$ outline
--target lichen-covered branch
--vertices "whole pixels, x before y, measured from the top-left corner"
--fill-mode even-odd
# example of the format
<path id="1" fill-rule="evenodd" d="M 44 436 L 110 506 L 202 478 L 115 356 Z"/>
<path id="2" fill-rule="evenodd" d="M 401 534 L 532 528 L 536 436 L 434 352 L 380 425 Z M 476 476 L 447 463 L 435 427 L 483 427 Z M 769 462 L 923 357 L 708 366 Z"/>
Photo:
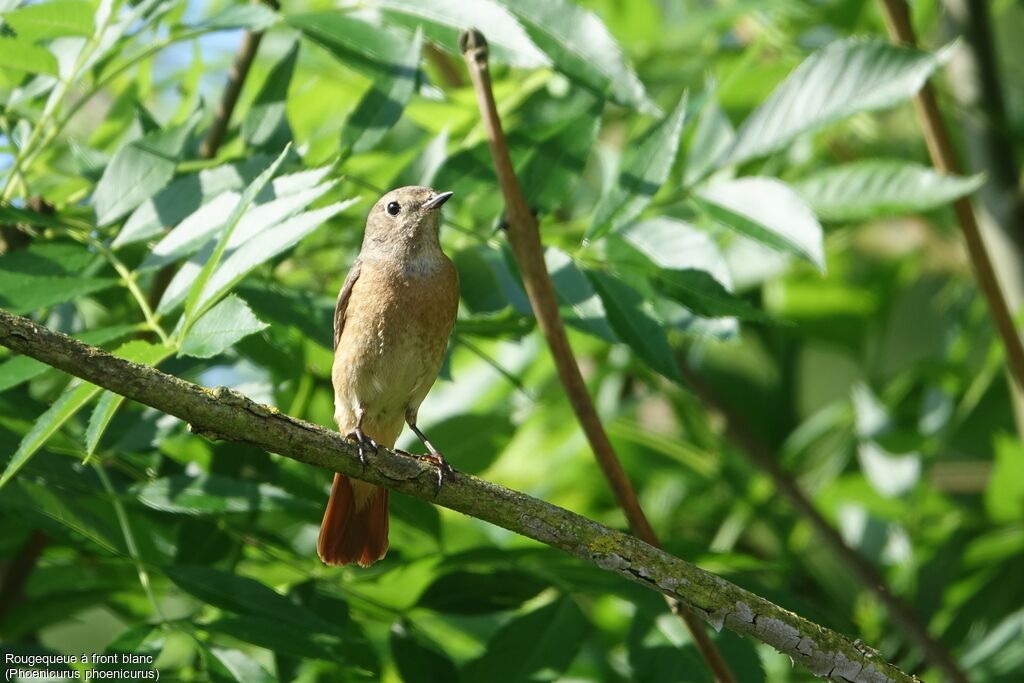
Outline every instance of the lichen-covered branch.
<path id="1" fill-rule="evenodd" d="M 245 443 L 301 462 L 387 487 L 491 523 L 572 554 L 578 558 L 681 601 L 716 628 L 726 628 L 767 643 L 817 675 L 848 683 L 910 683 L 917 680 L 880 658 L 877 653 L 837 633 L 809 621 L 692 564 L 668 554 L 636 538 L 540 500 L 460 472 L 450 476 L 435 497 L 436 473 L 431 464 L 381 448 L 365 469 L 360 464 L 356 445 L 330 430 L 287 415 L 226 388 L 208 389 L 143 365 L 128 361 L 0 309 L 0 344 L 97 385 L 186 421 L 193 431 L 208 437 Z"/>

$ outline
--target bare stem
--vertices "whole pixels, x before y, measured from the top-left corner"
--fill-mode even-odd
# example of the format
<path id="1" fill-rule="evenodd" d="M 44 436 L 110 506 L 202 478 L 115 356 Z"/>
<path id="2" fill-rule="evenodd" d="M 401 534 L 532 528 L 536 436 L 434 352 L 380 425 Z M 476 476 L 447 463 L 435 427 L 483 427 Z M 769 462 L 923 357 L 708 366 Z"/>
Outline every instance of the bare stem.
<path id="1" fill-rule="evenodd" d="M 1019 386 L 1024 388 L 1024 346 L 1015 326 L 1013 318 L 995 271 L 990 253 L 986 246 L 970 201 L 966 196 L 954 201 L 953 207 L 961 228 L 979 287 L 987 303 L 990 314 L 1004 346 L 1010 371 Z M 918 120 L 934 166 L 943 173 L 958 174 L 959 168 L 949 136 L 941 115 L 933 88 L 927 82 L 915 97 L 914 102 Z M 906 3 L 902 0 L 882 0 L 883 11 L 892 42 L 915 47 L 916 42 Z"/>
<path id="2" fill-rule="evenodd" d="M 768 644 L 819 676 L 855 683 L 920 683 L 861 644 L 805 619 L 715 575 L 633 537 L 556 506 L 458 471 L 449 477 L 440 492 L 436 491 L 436 469 L 430 464 L 382 447 L 364 468 L 359 458 L 358 446 L 336 432 L 290 416 L 226 388 L 208 389 L 142 365 L 128 361 L 0 309 L 0 344 L 114 392 L 188 422 L 192 431 L 210 438 L 244 443 L 304 463 L 392 489 L 491 523 L 563 551 L 680 602 L 716 628 L 724 627 Z"/>
<path id="3" fill-rule="evenodd" d="M 633 532 L 646 543 L 661 548 L 660 543 L 639 502 L 630 480 L 619 460 L 601 422 L 569 343 L 559 311 L 557 297 L 544 261 L 543 248 L 536 219 L 528 207 L 515 174 L 494 99 L 489 69 L 487 42 L 480 31 L 473 29 L 460 34 L 460 45 L 476 94 L 498 179 L 505 201 L 508 237 L 538 324 L 547 341 L 563 387 L 600 467 Z M 705 629 L 694 616 L 670 600 L 668 605 L 686 624 L 698 649 L 719 683 L 735 683 L 735 677 Z"/>

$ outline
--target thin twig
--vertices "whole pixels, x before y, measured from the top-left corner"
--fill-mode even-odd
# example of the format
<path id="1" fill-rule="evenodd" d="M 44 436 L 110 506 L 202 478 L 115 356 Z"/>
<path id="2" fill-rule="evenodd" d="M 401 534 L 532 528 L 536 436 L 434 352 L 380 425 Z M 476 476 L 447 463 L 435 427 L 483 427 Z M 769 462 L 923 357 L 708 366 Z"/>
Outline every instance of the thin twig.
<path id="1" fill-rule="evenodd" d="M 646 543 L 661 548 L 660 543 L 639 502 L 630 480 L 619 460 L 601 422 L 569 343 L 559 311 L 558 300 L 544 261 L 543 248 L 536 219 L 528 207 L 515 174 L 494 99 L 489 69 L 487 42 L 480 31 L 472 29 L 460 34 L 460 49 L 466 62 L 476 94 L 498 179 L 504 197 L 509 239 L 527 294 L 541 330 L 547 341 L 563 387 L 600 467 L 628 521 L 631 530 Z M 668 605 L 686 624 L 698 649 L 717 680 L 723 683 L 735 683 L 735 677 L 705 629 L 694 616 L 671 601 Z"/>
<path id="2" fill-rule="evenodd" d="M 780 460 L 756 435 L 743 418 L 721 401 L 712 388 L 700 375 L 682 361 L 678 366 L 686 382 L 706 408 L 722 416 L 726 434 L 743 452 L 753 464 L 771 477 L 777 491 L 788 500 L 801 516 L 806 518 L 822 541 L 859 582 L 872 592 L 885 606 L 893 619 L 921 649 L 929 661 L 943 672 L 947 679 L 959 683 L 967 683 L 967 678 L 941 643 L 934 639 L 913 609 L 891 591 L 880 573 L 866 559 L 847 544 L 836 529 L 829 523 L 781 465 Z"/>
<path id="3" fill-rule="evenodd" d="M 969 198 L 963 197 L 952 203 L 961 228 L 979 287 L 987 303 L 990 314 L 1004 346 L 1009 368 L 1018 385 L 1024 388 L 1024 346 L 1015 326 L 1014 320 L 995 272 L 991 256 L 985 244 Z M 959 169 L 947 130 L 941 116 L 933 88 L 927 82 L 915 97 L 914 102 L 917 115 L 933 164 L 939 171 L 950 174 L 959 174 Z M 917 45 L 905 0 L 882 0 L 884 14 L 891 39 L 897 43 L 913 47 Z"/>
<path id="4" fill-rule="evenodd" d="M 805 619 L 711 573 L 619 531 L 548 503 L 457 471 L 448 477 L 441 491 L 436 490 L 436 468 L 422 460 L 381 447 L 365 466 L 360 462 L 358 445 L 334 431 L 290 416 L 226 388 L 207 389 L 147 366 L 128 361 L 0 309 L 0 345 L 188 422 L 192 431 L 203 436 L 246 444 L 304 463 L 392 489 L 491 523 L 566 552 L 586 562 L 679 601 L 716 628 L 726 627 L 738 634 L 765 642 L 819 676 L 855 683 L 919 683 L 862 644 Z"/>
<path id="5" fill-rule="evenodd" d="M 24 588 L 35 569 L 37 563 L 50 542 L 50 537 L 43 531 L 37 529 L 32 531 L 18 552 L 7 566 L 0 581 L 0 621 L 2 621 L 7 612 L 24 599 Z"/>

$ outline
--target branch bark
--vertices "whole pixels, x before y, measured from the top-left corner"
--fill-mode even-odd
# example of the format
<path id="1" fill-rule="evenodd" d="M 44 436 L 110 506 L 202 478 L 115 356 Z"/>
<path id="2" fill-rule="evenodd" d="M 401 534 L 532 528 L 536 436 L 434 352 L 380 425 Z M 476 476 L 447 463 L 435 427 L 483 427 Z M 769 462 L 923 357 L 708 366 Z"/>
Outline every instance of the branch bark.
<path id="1" fill-rule="evenodd" d="M 435 496 L 436 470 L 429 463 L 382 448 L 364 469 L 360 462 L 356 445 L 332 431 L 290 416 L 221 386 L 212 390 L 123 359 L 0 309 L 0 344 L 104 388 L 186 421 L 193 431 L 207 437 L 245 443 L 294 460 L 376 484 L 467 514 L 562 550 L 582 560 L 678 600 L 717 629 L 724 627 L 768 644 L 820 676 L 848 683 L 920 683 L 880 657 L 875 651 L 797 615 L 696 566 L 668 554 L 636 538 L 540 500 L 460 472 L 454 473 Z"/>
<path id="2" fill-rule="evenodd" d="M 550 349 L 561 383 L 598 463 L 634 534 L 650 545 L 660 548 L 661 544 L 638 500 L 634 489 L 603 427 L 570 346 L 560 314 L 556 294 L 545 264 L 541 239 L 536 218 L 528 207 L 515 174 L 494 99 L 489 69 L 487 42 L 480 31 L 472 29 L 461 33 L 459 42 L 476 94 L 498 179 L 505 201 L 509 240 L 532 308 Z M 686 625 L 698 650 L 719 683 L 735 683 L 735 676 L 699 620 L 670 599 L 669 607 Z"/>
<path id="3" fill-rule="evenodd" d="M 1013 317 L 995 271 L 990 252 L 986 245 L 969 199 L 963 196 L 954 202 L 953 206 L 962 231 L 978 285 L 986 301 L 991 316 L 1004 346 L 1009 369 L 1018 385 L 1024 389 L 1024 345 L 1014 323 Z M 960 172 L 948 133 L 940 112 L 934 90 L 927 82 L 915 97 L 914 102 L 918 118 L 934 167 L 945 173 L 956 174 Z M 882 0 L 888 31 L 893 42 L 909 46 L 916 46 L 916 40 L 910 20 L 908 7 L 904 0 Z"/>

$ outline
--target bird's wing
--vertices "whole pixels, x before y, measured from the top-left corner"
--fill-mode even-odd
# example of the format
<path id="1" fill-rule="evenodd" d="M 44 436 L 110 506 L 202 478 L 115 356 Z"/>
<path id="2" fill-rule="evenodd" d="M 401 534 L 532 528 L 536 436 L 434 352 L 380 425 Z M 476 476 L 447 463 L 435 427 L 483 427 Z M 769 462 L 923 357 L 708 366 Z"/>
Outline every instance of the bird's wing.
<path id="1" fill-rule="evenodd" d="M 334 317 L 334 350 L 337 350 L 344 327 L 348 305 L 354 285 L 359 276 L 361 267 L 361 262 L 356 259 L 339 293 L 336 305 Z"/>

